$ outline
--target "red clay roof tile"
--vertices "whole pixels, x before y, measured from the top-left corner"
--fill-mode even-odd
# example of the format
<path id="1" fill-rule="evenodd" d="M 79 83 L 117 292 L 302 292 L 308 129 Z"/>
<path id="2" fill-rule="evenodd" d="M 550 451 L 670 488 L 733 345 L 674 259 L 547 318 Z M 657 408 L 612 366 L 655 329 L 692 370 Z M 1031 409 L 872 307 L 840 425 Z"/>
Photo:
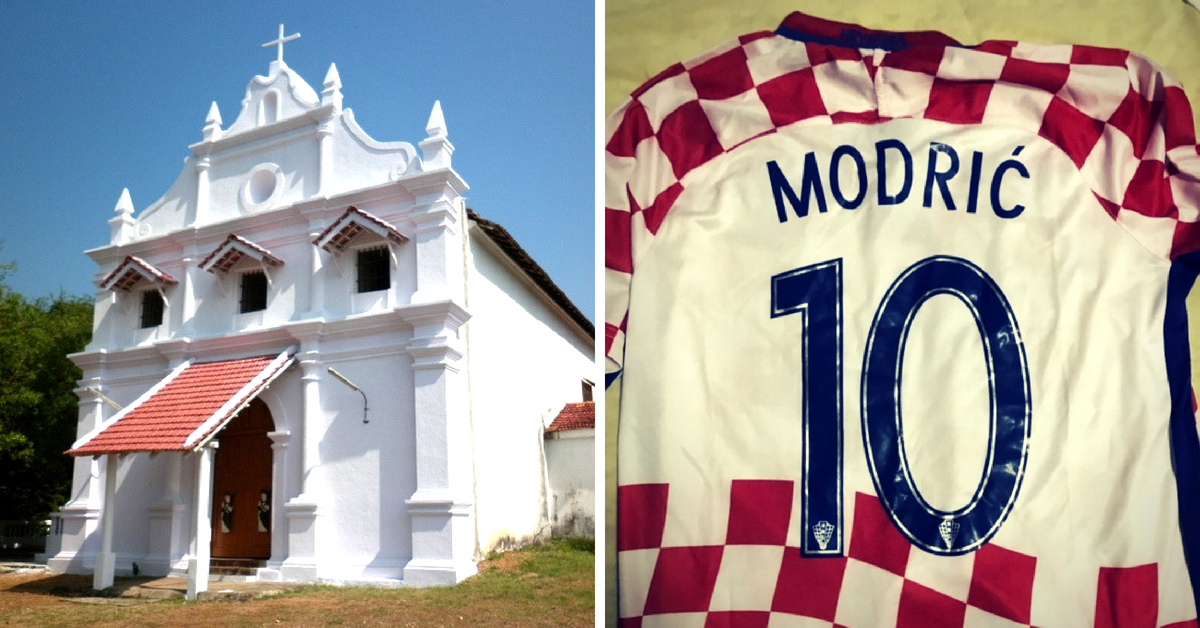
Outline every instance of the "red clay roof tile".
<path id="1" fill-rule="evenodd" d="M 578 429 L 595 428 L 595 401 L 567 403 L 545 432 L 553 432 Z"/>
<path id="2" fill-rule="evenodd" d="M 150 396 L 118 413 L 116 420 L 66 453 L 70 455 L 88 455 L 156 451 L 183 451 L 193 449 L 222 427 L 292 362 L 286 354 L 225 361 L 191 364 L 167 377 Z"/>
<path id="3" fill-rule="evenodd" d="M 238 247 L 239 244 L 259 254 L 263 263 L 274 267 L 284 264 L 282 260 L 263 247 L 238 235 L 232 233 L 200 263 L 199 267 L 210 272 L 226 273 L 233 266 L 246 256 L 245 252 Z"/>
<path id="4" fill-rule="evenodd" d="M 101 288 L 113 290 L 127 291 L 143 279 L 154 281 L 169 285 L 173 285 L 178 282 L 175 278 L 164 272 L 138 257 L 128 254 L 121 263 L 108 275 L 101 282 Z"/>
<path id="5" fill-rule="evenodd" d="M 562 308 L 565 313 L 591 337 L 595 336 L 594 324 L 577 307 L 555 283 L 544 269 L 540 267 L 507 230 L 497 223 L 484 219 L 472 209 L 468 208 L 467 213 L 469 219 L 473 222 L 504 251 L 515 264 L 557 304 Z"/>
<path id="6" fill-rule="evenodd" d="M 390 223 L 354 206 L 350 206 L 345 212 L 322 232 L 312 243 L 332 253 L 342 252 L 360 233 L 368 228 L 362 221 L 376 226 L 370 230 L 400 245 L 409 239 Z"/>

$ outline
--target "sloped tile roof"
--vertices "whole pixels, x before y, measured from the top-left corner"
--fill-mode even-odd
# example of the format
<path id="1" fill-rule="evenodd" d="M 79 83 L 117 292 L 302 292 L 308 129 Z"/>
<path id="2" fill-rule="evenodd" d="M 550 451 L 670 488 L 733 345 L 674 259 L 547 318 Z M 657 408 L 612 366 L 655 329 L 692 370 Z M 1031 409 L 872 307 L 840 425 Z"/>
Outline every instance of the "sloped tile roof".
<path id="1" fill-rule="evenodd" d="M 400 245 L 409 239 L 394 226 L 370 213 L 351 205 L 345 212 L 322 232 L 312 243 L 332 253 L 339 253 L 364 231 L 369 231 Z"/>
<path id="2" fill-rule="evenodd" d="M 127 255 L 124 259 L 101 283 L 102 288 L 113 290 L 127 291 L 143 279 L 170 285 L 176 284 L 177 280 L 168 274 L 156 268 L 142 259 L 132 255 Z"/>
<path id="3" fill-rule="evenodd" d="M 499 224 L 482 218 L 473 209 L 467 208 L 468 218 L 481 228 L 526 274 L 538 286 L 575 322 L 590 336 L 594 339 L 595 335 L 594 324 L 583 314 L 550 277 L 517 242 L 510 233 Z"/>
<path id="4" fill-rule="evenodd" d="M 217 362 L 185 364 L 171 373 L 143 396 L 118 413 L 99 429 L 81 439 L 67 454 L 72 455 L 94 455 L 116 453 L 192 450 L 201 445 L 226 424 L 293 361 L 286 352 L 276 356 L 271 355 Z"/>
<path id="5" fill-rule="evenodd" d="M 547 429 L 546 433 L 561 431 L 591 428 L 595 428 L 595 401 L 567 403 Z"/>
<path id="6" fill-rule="evenodd" d="M 231 268 L 248 255 L 247 250 L 251 251 L 257 254 L 262 263 L 272 266 L 278 266 L 283 264 L 282 260 L 263 247 L 240 236 L 232 233 L 200 263 L 200 268 L 212 272 L 226 273 Z"/>

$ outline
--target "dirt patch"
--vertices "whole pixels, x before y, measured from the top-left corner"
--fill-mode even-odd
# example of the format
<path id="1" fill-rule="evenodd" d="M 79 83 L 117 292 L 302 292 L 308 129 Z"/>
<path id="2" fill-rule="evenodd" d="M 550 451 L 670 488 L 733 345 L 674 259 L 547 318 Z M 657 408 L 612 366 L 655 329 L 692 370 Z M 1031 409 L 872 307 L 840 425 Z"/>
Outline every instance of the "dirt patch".
<path id="1" fill-rule="evenodd" d="M 507 552 L 491 557 L 480 564 L 480 571 L 493 570 L 503 573 L 513 573 L 518 571 L 524 560 L 518 553 L 512 552 Z"/>

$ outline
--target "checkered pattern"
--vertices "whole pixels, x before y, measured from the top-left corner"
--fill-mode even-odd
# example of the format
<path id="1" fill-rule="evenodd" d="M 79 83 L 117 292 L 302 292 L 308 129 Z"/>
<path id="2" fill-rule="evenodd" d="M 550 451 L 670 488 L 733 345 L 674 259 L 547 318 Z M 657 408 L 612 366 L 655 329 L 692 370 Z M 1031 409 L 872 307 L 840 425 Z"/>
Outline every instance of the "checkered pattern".
<path id="1" fill-rule="evenodd" d="M 1083 46 L 1037 46 L 996 40 L 965 48 L 938 33 L 886 33 L 793 13 L 777 32 L 807 39 L 805 43 L 767 32 L 744 36 L 691 61 L 672 66 L 637 90 L 610 120 L 606 156 L 606 344 L 610 373 L 621 367 L 631 277 L 637 263 L 692 176 L 702 166 L 738 146 L 791 125 L 872 124 L 899 118 L 922 118 L 964 125 L 1002 125 L 1027 130 L 1053 143 L 1071 159 L 1103 209 L 1152 252 L 1169 259 L 1200 249 L 1200 164 L 1191 109 L 1182 88 L 1151 61 L 1126 51 Z"/>
<path id="2" fill-rule="evenodd" d="M 799 548 L 786 544 L 788 524 L 793 518 L 793 482 L 780 480 L 734 480 L 730 487 L 730 506 L 725 544 L 701 546 L 662 546 L 670 487 L 665 484 L 627 485 L 618 488 L 618 559 L 622 571 L 631 570 L 622 581 L 621 627 L 682 626 L 893 626 L 900 628 L 958 628 L 964 626 L 1032 626 L 1032 601 L 1039 567 L 1037 558 L 992 544 L 960 557 L 934 557 L 914 548 L 895 529 L 875 496 L 856 493 L 848 554 L 841 558 L 801 558 Z M 1128 568 L 1102 567 L 1095 576 L 1097 597 L 1093 625 L 1097 628 L 1158 627 L 1158 565 L 1149 564 Z M 1197 627 L 1196 619 L 1168 625 Z"/>

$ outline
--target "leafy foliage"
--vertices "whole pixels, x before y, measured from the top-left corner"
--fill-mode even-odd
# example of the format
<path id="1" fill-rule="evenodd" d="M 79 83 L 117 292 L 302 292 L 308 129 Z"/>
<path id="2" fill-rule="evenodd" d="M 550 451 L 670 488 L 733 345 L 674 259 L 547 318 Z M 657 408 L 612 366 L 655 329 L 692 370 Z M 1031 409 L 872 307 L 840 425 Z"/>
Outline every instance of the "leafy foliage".
<path id="1" fill-rule="evenodd" d="M 4 281 L 15 269 L 14 263 L 0 264 L 0 520 L 41 518 L 62 505 L 67 498 L 71 480 L 72 461 L 62 454 L 75 439 L 78 400 L 73 391 L 82 373 L 66 356 L 83 349 L 91 335 L 92 305 L 89 299 L 63 296 L 30 300 L 8 288 Z"/>

